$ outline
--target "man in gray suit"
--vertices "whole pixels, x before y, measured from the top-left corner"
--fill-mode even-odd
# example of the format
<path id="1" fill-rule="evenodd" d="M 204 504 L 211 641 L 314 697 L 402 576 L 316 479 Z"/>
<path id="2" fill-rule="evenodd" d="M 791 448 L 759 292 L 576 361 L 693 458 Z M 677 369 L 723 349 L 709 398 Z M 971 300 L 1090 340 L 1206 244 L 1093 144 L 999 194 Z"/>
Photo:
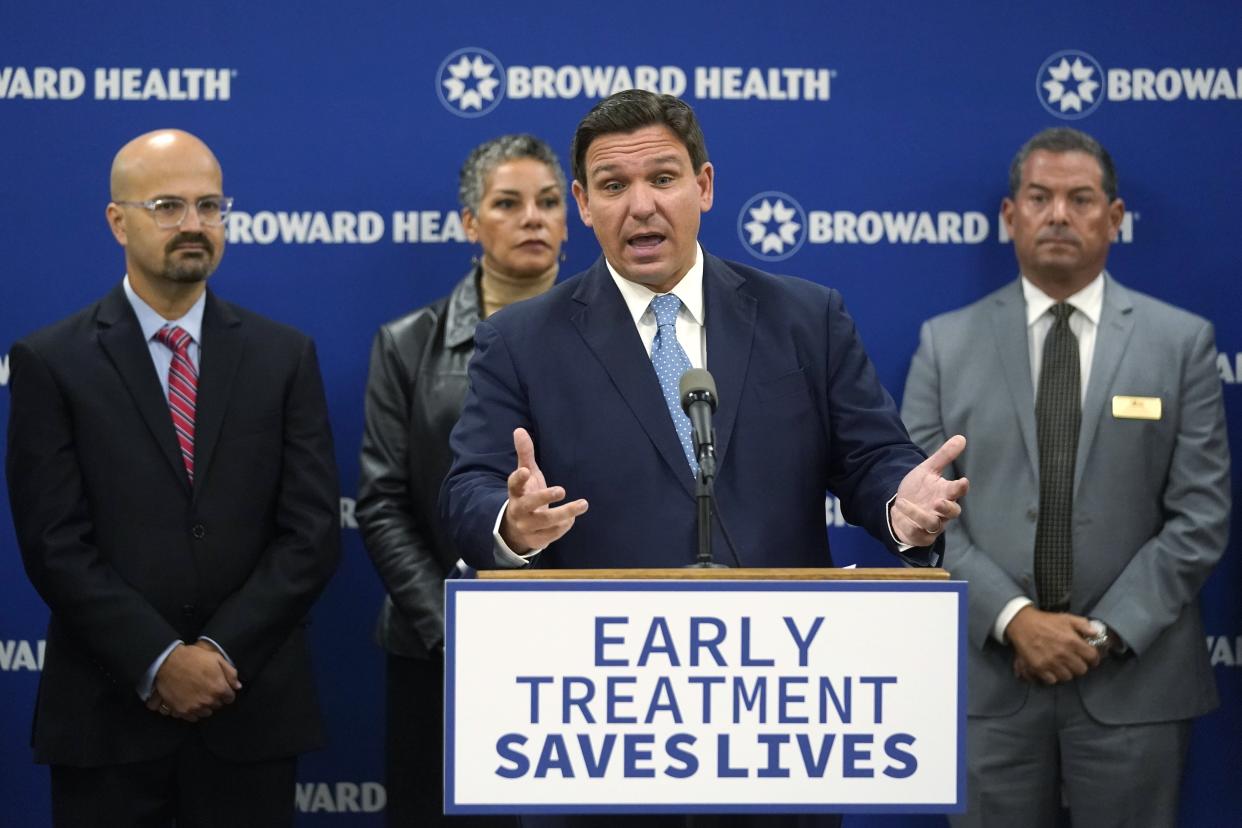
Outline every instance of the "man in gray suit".
<path id="1" fill-rule="evenodd" d="M 1077 825 L 1175 826 L 1177 798 L 1192 718 L 1216 707 L 1217 695 L 1204 644 L 1197 593 L 1225 548 L 1230 511 L 1229 456 L 1212 326 L 1205 320 L 1122 286 L 1103 269 L 1124 213 L 1110 156 L 1091 136 L 1061 127 L 1038 133 L 1014 157 L 1002 214 L 1019 262 L 1021 277 L 970 306 L 925 322 L 904 393 L 903 417 L 915 441 L 931 449 L 956 432 L 972 440 L 950 475 L 970 477 L 973 491 L 960 519 L 946 526 L 945 567 L 969 583 L 968 811 L 954 825 L 1055 826 L 1063 802 Z"/>

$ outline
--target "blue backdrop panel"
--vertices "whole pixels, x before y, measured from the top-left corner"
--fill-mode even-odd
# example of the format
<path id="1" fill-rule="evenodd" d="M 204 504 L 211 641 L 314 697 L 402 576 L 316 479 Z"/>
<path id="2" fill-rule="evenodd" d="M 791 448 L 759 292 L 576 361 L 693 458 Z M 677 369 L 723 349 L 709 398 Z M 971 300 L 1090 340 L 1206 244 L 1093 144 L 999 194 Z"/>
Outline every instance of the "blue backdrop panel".
<path id="1" fill-rule="evenodd" d="M 574 124 L 601 95 L 636 83 L 683 95 L 699 112 L 717 171 L 716 205 L 703 222 L 702 244 L 716 254 L 840 287 L 888 389 L 899 396 L 922 319 L 965 304 L 1017 275 L 997 218 L 1009 160 L 1022 141 L 1044 126 L 1068 123 L 1095 134 L 1114 154 L 1129 214 L 1109 267 L 1121 281 L 1214 320 L 1231 434 L 1242 434 L 1242 324 L 1236 311 L 1239 268 L 1233 191 L 1241 182 L 1242 6 L 1227 0 L 1156 9 L 1116 2 L 1016 9 L 997 4 L 661 3 L 657 13 L 553 0 L 520 15 L 513 4 L 243 3 L 227 0 L 204 5 L 5 3 L 0 12 L 0 428 L 7 427 L 8 348 L 21 336 L 96 299 L 123 275 L 123 260 L 103 221 L 109 163 L 117 147 L 144 130 L 175 125 L 203 136 L 223 161 L 226 191 L 237 199 L 229 250 L 211 284 L 223 296 L 308 331 L 320 346 L 345 494 L 355 492 L 368 343 L 379 324 L 448 292 L 472 254 L 454 219 L 457 169 L 471 146 L 503 132 L 532 130 L 566 153 Z M 378 825 L 382 806 L 382 655 L 369 636 L 381 589 L 360 544 L 348 496 L 341 505 L 346 558 L 315 612 L 314 640 L 332 746 L 300 764 L 299 821 L 306 825 Z M 0 511 L 0 800 L 9 803 L 5 823 L 39 825 L 47 820 L 46 771 L 31 765 L 27 744 L 46 610 L 24 577 L 7 508 Z M 1242 761 L 1233 746 L 1242 732 L 1240 580 L 1236 540 L 1205 588 L 1207 638 L 1224 705 L 1196 726 L 1183 805 L 1184 825 L 1228 824 L 1242 809 Z M 888 564 L 876 544 L 838 519 L 829 500 L 825 516 L 841 563 Z M 599 254 L 591 232 L 572 217 L 566 274 L 582 269 Z M 854 825 L 942 824 L 940 817 L 868 818 Z"/>

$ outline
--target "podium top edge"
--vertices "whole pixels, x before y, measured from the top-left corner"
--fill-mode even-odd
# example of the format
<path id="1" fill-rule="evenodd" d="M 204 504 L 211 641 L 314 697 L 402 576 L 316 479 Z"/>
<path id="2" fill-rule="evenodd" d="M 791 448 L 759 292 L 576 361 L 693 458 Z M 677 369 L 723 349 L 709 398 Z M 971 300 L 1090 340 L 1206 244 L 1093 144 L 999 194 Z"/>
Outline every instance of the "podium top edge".
<path id="1" fill-rule="evenodd" d="M 484 580 L 679 580 L 816 581 L 832 580 L 845 581 L 946 581 L 950 579 L 948 571 L 941 568 L 688 568 L 612 569 L 542 569 L 538 568 L 483 570 L 477 571 L 477 578 Z"/>

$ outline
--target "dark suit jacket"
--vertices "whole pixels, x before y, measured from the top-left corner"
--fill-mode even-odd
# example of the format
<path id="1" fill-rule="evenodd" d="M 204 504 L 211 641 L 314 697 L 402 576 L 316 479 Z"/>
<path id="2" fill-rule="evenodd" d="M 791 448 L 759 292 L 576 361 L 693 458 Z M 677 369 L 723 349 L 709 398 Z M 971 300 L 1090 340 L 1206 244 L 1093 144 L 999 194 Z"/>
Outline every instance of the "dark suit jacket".
<path id="1" fill-rule="evenodd" d="M 6 469 L 14 521 L 27 573 L 52 611 L 33 732 L 36 761 L 87 767 L 152 759 L 169 754 L 197 726 L 207 746 L 221 757 L 244 761 L 292 755 L 320 744 L 321 728 L 304 628 L 307 612 L 335 568 L 339 552 L 339 500 L 326 406 L 313 344 L 306 336 L 207 295 L 203 321 L 193 489 L 185 475 L 165 398 L 135 315 L 119 285 L 98 303 L 19 342 L 11 351 L 11 406 Z M 243 686 L 235 702 L 194 726 L 147 711 L 134 690 L 153 661 L 176 638 L 192 642 L 201 635 L 220 643 L 235 663 Z"/>
<path id="2" fill-rule="evenodd" d="M 539 297 L 508 308 L 479 324 L 464 411 L 450 438 L 456 457 L 440 499 L 458 549 L 473 567 L 493 567 L 492 526 L 507 496 L 506 479 L 516 466 L 511 434 L 518 425 L 530 430 L 540 466 L 549 484 L 564 486 L 570 499 L 587 498 L 591 507 L 565 536 L 539 556 L 536 565 L 567 568 L 676 566 L 693 562 L 696 546 L 694 484 L 652 366 L 624 302 L 601 257 L 592 268 Z M 776 276 L 705 254 L 704 292 L 708 366 L 718 386 L 719 406 L 714 419 L 719 462 L 716 489 L 720 514 L 735 540 L 743 566 L 831 566 L 825 527 L 825 489 L 839 495 L 845 515 L 893 550 L 885 507 L 904 475 L 925 457 L 910 441 L 889 395 L 882 389 L 837 291 L 801 280 Z M 713 547 L 718 560 L 729 556 L 716 528 Z M 926 564 L 928 550 L 912 550 L 911 560 Z"/>

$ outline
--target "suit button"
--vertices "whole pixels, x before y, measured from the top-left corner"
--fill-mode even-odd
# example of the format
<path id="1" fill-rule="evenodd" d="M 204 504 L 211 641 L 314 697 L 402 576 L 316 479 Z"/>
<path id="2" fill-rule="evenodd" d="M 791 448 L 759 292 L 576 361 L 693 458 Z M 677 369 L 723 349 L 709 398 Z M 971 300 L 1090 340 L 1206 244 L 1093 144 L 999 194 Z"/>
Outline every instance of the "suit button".
<path id="1" fill-rule="evenodd" d="M 196 608 L 193 604 L 185 604 L 182 608 L 183 615 L 188 618 L 192 618 L 195 614 Z"/>
<path id="2" fill-rule="evenodd" d="M 1026 518 L 1031 522 L 1036 522 L 1038 515 L 1038 511 L 1033 508 L 1027 510 L 1026 514 Z"/>
<path id="3" fill-rule="evenodd" d="M 197 523 L 192 526 L 191 531 L 193 538 L 201 540 L 206 536 L 206 529 L 204 525 L 200 523 Z"/>

